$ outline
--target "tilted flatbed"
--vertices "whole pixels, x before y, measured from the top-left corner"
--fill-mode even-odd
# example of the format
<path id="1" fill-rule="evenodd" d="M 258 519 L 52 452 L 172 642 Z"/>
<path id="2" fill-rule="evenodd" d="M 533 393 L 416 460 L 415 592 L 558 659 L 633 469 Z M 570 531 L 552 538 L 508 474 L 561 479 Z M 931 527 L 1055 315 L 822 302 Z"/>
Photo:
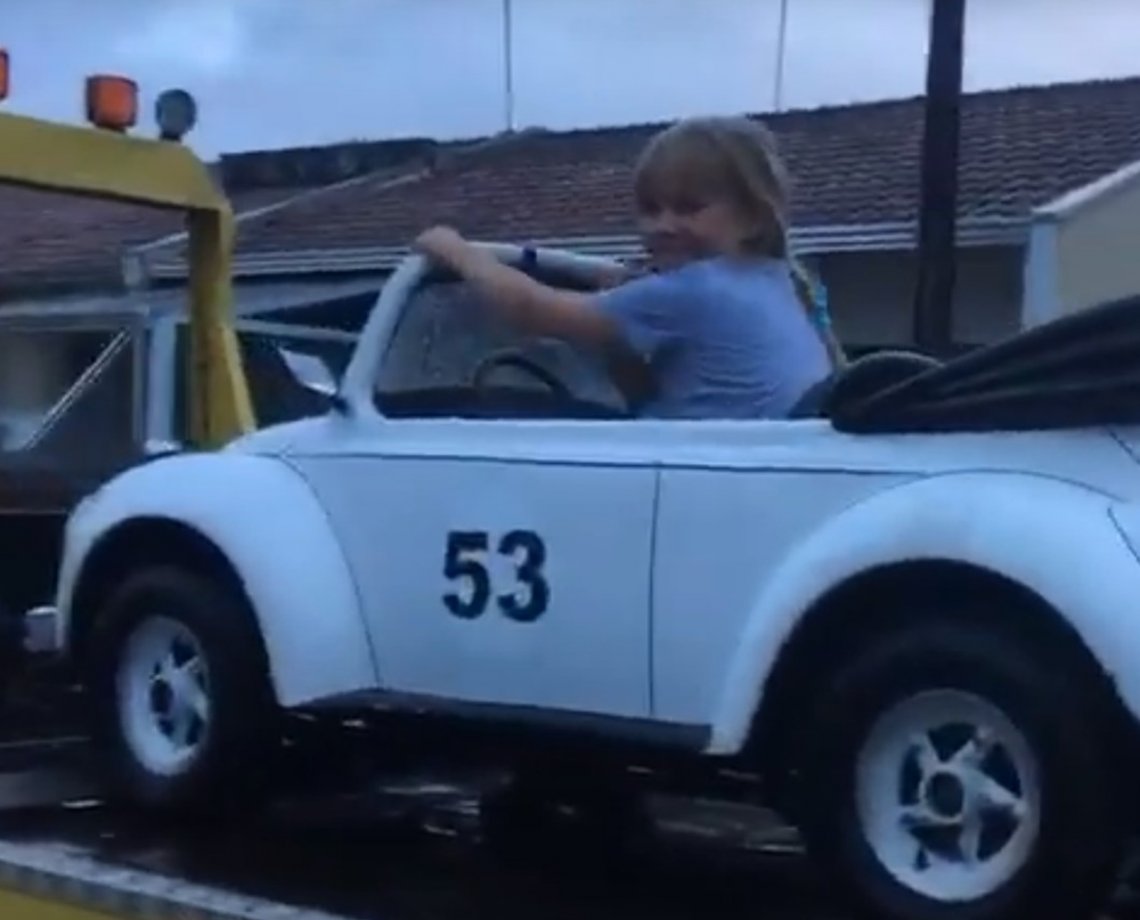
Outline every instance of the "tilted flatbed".
<path id="1" fill-rule="evenodd" d="M 95 844 L 116 837 L 112 822 L 102 818 L 93 823 L 93 795 L 99 793 L 89 773 L 83 769 L 83 738 L 0 743 L 0 827 L 0 916 L 7 920 L 163 920 L 340 920 L 341 915 L 261 897 L 179 877 L 177 873 L 150 870 L 126 860 L 117 860 Z"/>
<path id="2" fill-rule="evenodd" d="M 0 915 L 7 920 L 150 920 L 328 920 L 351 920 L 346 916 L 245 895 L 160 874 L 101 862 L 79 848 L 60 843 L 0 842 Z"/>

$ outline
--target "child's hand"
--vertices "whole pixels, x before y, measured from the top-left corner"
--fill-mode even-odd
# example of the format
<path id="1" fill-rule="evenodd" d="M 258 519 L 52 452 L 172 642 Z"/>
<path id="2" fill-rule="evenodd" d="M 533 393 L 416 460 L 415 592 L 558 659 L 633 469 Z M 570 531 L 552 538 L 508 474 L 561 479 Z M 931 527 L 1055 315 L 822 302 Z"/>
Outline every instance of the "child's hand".
<path id="1" fill-rule="evenodd" d="M 599 270 L 596 281 L 599 290 L 607 290 L 625 283 L 645 274 L 646 270 L 643 266 L 633 265 L 626 263 L 620 263 L 610 266 L 605 266 Z"/>
<path id="2" fill-rule="evenodd" d="M 450 268 L 455 268 L 470 245 L 457 231 L 452 228 L 444 226 L 435 226 L 420 234 L 413 244 L 413 248 L 432 259 Z"/>

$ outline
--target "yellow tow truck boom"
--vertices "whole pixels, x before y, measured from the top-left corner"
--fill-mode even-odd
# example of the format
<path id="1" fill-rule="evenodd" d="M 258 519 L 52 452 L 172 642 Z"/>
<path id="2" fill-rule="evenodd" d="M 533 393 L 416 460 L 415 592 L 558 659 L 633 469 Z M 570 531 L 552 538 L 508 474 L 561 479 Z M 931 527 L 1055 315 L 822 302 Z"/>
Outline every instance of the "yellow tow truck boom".
<path id="1" fill-rule="evenodd" d="M 64 124 L 0 111 L 0 183 L 131 203 L 186 213 L 189 248 L 189 304 L 190 348 L 188 426 L 194 447 L 215 448 L 252 429 L 255 421 L 232 320 L 232 292 L 230 275 L 234 230 L 232 209 L 204 163 L 180 141 L 193 124 L 193 100 L 180 90 L 161 94 L 155 108 L 163 137 L 152 139 L 127 134 L 137 119 L 138 91 L 134 82 L 119 76 L 92 76 L 86 82 L 87 125 Z M 0 48 L 0 102 L 6 97 L 9 86 L 9 56 Z"/>

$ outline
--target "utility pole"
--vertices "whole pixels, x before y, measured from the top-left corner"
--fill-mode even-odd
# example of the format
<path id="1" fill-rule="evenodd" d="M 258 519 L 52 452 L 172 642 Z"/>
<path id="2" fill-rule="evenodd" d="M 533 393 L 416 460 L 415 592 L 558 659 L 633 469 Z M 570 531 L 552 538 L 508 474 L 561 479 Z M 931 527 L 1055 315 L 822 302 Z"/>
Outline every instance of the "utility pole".
<path id="1" fill-rule="evenodd" d="M 780 112 L 783 107 L 783 94 L 789 8 L 789 0 L 780 0 L 777 42 L 776 65 L 774 84 L 774 95 L 773 112 Z"/>
<path id="2" fill-rule="evenodd" d="M 922 350 L 938 354 L 948 352 L 953 342 L 953 303 L 956 279 L 956 223 L 958 196 L 959 151 L 966 0 L 931 0 L 932 5 L 929 34 L 924 127 L 921 166 L 921 198 L 918 239 L 918 277 L 915 295 L 913 333 L 916 346 Z"/>
<path id="3" fill-rule="evenodd" d="M 515 127 L 515 98 L 514 75 L 513 32 L 513 5 L 512 0 L 502 0 L 502 43 L 504 59 L 503 64 L 505 120 L 505 130 L 509 132 L 513 131 Z"/>

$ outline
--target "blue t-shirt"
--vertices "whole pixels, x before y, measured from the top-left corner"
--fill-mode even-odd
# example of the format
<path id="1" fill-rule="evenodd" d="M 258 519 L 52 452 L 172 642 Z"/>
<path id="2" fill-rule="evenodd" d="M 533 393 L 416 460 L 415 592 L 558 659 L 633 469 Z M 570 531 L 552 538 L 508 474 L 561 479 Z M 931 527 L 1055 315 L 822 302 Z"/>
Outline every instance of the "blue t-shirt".
<path id="1" fill-rule="evenodd" d="M 807 389 L 831 373 L 831 360 L 819 333 L 795 293 L 788 262 L 780 260 L 733 261 L 715 258 L 690 263 L 678 269 L 636 279 L 598 295 L 601 308 L 619 324 L 629 345 L 651 365 L 658 388 L 657 396 L 641 410 L 643 415 L 661 418 L 760 419 L 785 417 Z"/>

